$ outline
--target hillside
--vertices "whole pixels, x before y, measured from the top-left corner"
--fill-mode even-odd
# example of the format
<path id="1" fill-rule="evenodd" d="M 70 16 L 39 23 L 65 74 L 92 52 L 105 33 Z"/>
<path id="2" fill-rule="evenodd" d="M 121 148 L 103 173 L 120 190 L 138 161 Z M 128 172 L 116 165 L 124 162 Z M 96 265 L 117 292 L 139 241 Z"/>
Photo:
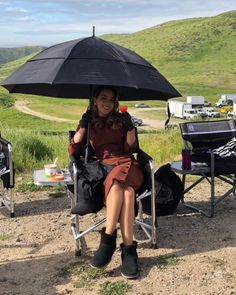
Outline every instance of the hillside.
<path id="1" fill-rule="evenodd" d="M 6 63 L 20 58 L 32 54 L 30 53 L 36 52 L 41 50 L 46 47 L 38 46 L 24 46 L 26 47 L 10 48 L 0 48 L 0 65 Z"/>
<path id="2" fill-rule="evenodd" d="M 37 52 L 35 52 L 31 54 L 20 58 L 4 64 L 0 65 L 0 81 L 1 81 L 6 77 L 16 70 L 28 60 L 33 57 L 33 56 L 37 54 Z"/>
<path id="3" fill-rule="evenodd" d="M 214 17 L 206 18 L 197 18 L 172 21 L 129 35 L 107 35 L 101 36 L 105 39 L 127 47 L 142 55 L 170 80 L 181 93 L 186 94 L 201 95 L 210 96 L 211 99 L 225 92 L 228 93 L 236 91 L 235 76 L 236 46 L 236 11 L 231 11 Z"/>
<path id="4" fill-rule="evenodd" d="M 158 69 L 183 95 L 204 95 L 208 101 L 215 102 L 222 93 L 236 93 L 235 72 L 236 50 L 236 10 L 212 17 L 194 18 L 167 22 L 132 34 L 110 35 L 104 35 L 100 37 L 129 48 L 144 57 Z M 28 56 L 0 66 L 0 81 L 17 68 L 32 56 Z"/>

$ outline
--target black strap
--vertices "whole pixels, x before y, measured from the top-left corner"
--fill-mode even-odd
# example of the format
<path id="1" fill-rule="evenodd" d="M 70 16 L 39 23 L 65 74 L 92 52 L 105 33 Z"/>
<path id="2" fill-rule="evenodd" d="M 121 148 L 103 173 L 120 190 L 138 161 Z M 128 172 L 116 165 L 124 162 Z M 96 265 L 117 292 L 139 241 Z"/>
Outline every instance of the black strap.
<path id="1" fill-rule="evenodd" d="M 166 121 L 165 122 L 165 128 L 166 128 L 170 120 L 171 115 L 169 107 L 169 102 L 167 102 L 167 111 L 168 117 Z"/>

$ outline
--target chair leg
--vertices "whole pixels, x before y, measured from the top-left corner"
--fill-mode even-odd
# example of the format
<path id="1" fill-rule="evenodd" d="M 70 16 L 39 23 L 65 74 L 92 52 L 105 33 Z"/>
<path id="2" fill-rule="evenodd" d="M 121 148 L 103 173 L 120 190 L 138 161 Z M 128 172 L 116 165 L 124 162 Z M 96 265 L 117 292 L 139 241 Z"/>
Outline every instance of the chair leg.
<path id="1" fill-rule="evenodd" d="M 185 187 L 186 176 L 184 173 L 182 176 L 183 190 L 183 192 L 181 196 L 181 202 L 184 203 L 184 199 Z"/>
<path id="2" fill-rule="evenodd" d="M 75 252 L 75 256 L 81 256 L 81 242 L 80 238 L 79 238 L 75 240 L 76 245 Z M 79 217 L 77 214 L 75 217 L 75 223 L 76 229 L 79 234 L 80 231 L 79 221 Z"/>
<path id="3" fill-rule="evenodd" d="M 149 159 L 149 165 L 151 173 L 151 190 L 146 190 L 143 194 L 138 197 L 139 205 L 139 210 L 137 218 L 135 219 L 135 223 L 139 225 L 142 229 L 148 238 L 151 242 L 151 247 L 156 248 L 157 246 L 157 220 L 156 213 L 155 194 L 156 196 L 155 189 L 154 166 L 153 161 Z M 151 195 L 151 222 L 149 223 L 145 222 L 142 217 L 143 214 L 142 209 L 142 205 L 141 200 L 146 197 Z"/>
<path id="4" fill-rule="evenodd" d="M 1 206 L 3 206 L 7 208 L 10 212 L 10 217 L 15 217 L 15 210 L 14 195 L 13 188 L 7 189 L 3 188 L 2 184 L 0 190 L 0 202 Z"/>
<path id="5" fill-rule="evenodd" d="M 211 152 L 211 202 L 210 217 L 213 217 L 214 213 L 215 201 L 215 174 L 214 176 L 215 172 L 215 163 L 214 154 L 215 153 Z"/>

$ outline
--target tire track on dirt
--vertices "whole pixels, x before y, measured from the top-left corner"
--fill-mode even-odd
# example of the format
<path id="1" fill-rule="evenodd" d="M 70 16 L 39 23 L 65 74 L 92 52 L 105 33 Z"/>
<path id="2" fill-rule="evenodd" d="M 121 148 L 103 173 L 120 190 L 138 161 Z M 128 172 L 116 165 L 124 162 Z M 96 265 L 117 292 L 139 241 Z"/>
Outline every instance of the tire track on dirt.
<path id="1" fill-rule="evenodd" d="M 74 120 L 68 119 L 60 118 L 53 116 L 49 115 L 36 111 L 33 110 L 27 107 L 27 103 L 25 101 L 21 101 L 19 100 L 15 102 L 15 105 L 14 105 L 17 110 L 26 114 L 27 114 L 38 117 L 42 119 L 43 119 L 56 122 L 66 122 L 73 123 L 78 122 L 78 120 Z"/>

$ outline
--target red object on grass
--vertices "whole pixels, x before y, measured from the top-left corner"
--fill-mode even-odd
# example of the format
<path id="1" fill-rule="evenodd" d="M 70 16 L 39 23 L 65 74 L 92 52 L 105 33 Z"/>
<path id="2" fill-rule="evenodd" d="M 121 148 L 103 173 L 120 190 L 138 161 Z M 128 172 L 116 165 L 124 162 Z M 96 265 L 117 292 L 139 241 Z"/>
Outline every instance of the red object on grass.
<path id="1" fill-rule="evenodd" d="M 120 105 L 119 110 L 121 113 L 125 113 L 128 109 L 128 106 L 124 105 L 126 106 L 121 106 Z"/>

